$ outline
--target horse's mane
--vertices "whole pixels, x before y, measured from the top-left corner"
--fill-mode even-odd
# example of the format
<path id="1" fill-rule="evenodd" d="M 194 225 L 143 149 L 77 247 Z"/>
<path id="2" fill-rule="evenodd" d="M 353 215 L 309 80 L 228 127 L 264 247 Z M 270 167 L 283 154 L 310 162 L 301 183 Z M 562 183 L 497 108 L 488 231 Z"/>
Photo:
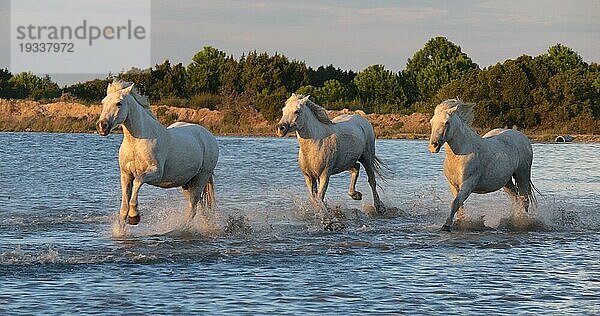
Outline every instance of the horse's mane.
<path id="1" fill-rule="evenodd" d="M 321 122 L 328 125 L 333 124 L 327 113 L 327 110 L 321 106 L 315 103 L 312 100 L 308 99 L 307 100 L 304 104 L 310 109 L 320 122 Z M 296 97 L 300 100 L 306 97 L 303 95 L 296 95 Z"/>
<path id="2" fill-rule="evenodd" d="M 472 124 L 474 117 L 474 113 L 473 109 L 476 104 L 474 103 L 466 103 L 459 99 L 448 99 L 439 104 L 436 108 L 436 110 L 438 109 L 446 111 L 446 110 L 455 109 L 455 111 L 461 120 L 469 126 Z"/>
<path id="3" fill-rule="evenodd" d="M 129 94 L 144 108 L 150 110 L 150 104 L 147 98 L 141 94 L 139 92 L 135 86 L 134 86 Z M 133 83 L 124 81 L 116 79 L 108 86 L 107 91 L 109 93 L 116 92 L 133 85 Z"/>

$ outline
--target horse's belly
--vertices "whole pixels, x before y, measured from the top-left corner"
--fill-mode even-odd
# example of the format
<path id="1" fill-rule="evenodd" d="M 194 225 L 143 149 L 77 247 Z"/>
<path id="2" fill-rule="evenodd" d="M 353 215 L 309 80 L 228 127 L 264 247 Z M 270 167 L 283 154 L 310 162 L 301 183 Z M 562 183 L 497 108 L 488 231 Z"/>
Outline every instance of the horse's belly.
<path id="1" fill-rule="evenodd" d="M 477 185 L 473 191 L 474 193 L 482 194 L 494 192 L 500 189 L 506 185 L 510 179 L 510 174 L 508 177 L 504 176 L 505 177 L 486 178 L 482 178 Z"/>
<path id="2" fill-rule="evenodd" d="M 160 180 L 161 181 L 157 181 L 149 182 L 150 185 L 156 186 L 162 188 L 166 188 L 164 189 L 179 187 L 184 185 L 186 183 L 181 183 L 177 182 Z"/>

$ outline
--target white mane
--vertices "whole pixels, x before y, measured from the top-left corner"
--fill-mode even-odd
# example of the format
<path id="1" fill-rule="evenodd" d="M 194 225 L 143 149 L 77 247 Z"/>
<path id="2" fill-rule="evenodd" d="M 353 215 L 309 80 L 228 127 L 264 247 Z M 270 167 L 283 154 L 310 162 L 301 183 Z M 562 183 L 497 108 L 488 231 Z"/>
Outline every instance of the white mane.
<path id="1" fill-rule="evenodd" d="M 327 110 L 321 106 L 315 103 L 312 100 L 308 99 L 307 100 L 304 104 L 305 105 L 310 109 L 320 122 L 321 122 L 328 125 L 333 124 L 327 113 Z M 294 96 L 296 96 L 296 100 L 301 100 L 305 98 L 305 96 L 300 94 L 298 94 Z"/>
<path id="2" fill-rule="evenodd" d="M 116 79 L 107 87 L 107 93 L 111 93 L 119 91 L 133 85 L 133 83 L 124 81 Z M 146 96 L 141 95 L 135 86 L 134 86 L 129 94 L 144 108 L 150 110 L 150 104 Z"/>
<path id="3" fill-rule="evenodd" d="M 437 106 L 435 110 L 436 113 L 440 111 L 446 111 L 451 110 L 458 114 L 461 119 L 465 123 L 470 126 L 472 124 L 474 117 L 474 113 L 473 109 L 476 104 L 474 103 L 466 103 L 461 100 L 457 99 L 449 99 L 444 101 Z"/>

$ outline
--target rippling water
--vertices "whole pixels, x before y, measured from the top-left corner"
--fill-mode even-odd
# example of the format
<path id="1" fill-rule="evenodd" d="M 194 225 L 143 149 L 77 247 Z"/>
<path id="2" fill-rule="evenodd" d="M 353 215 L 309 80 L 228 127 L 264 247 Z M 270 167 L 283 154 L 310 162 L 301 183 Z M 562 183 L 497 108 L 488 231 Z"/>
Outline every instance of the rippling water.
<path id="1" fill-rule="evenodd" d="M 353 201 L 346 195 L 349 173 L 332 177 L 327 196 L 328 206 L 342 211 L 347 229 L 340 232 L 324 232 L 307 201 L 304 180 L 297 166 L 297 143 L 295 139 L 253 138 L 218 138 L 221 154 L 215 178 L 219 210 L 213 223 L 197 218 L 190 228 L 183 221 L 186 204 L 179 190 L 164 190 L 145 185 L 140 192 L 141 225 L 127 229 L 125 236 L 112 236 L 120 198 L 117 152 L 122 137 L 75 134 L 0 133 L 0 314 L 136 313 L 141 314 L 220 313 L 285 314 L 326 313 L 330 314 L 375 313 L 463 314 L 467 313 L 600 314 L 600 167 L 600 146 L 596 144 L 534 144 L 533 181 L 542 193 L 538 209 L 526 220 L 510 221 L 512 205 L 503 192 L 470 196 L 465 209 L 472 222 L 482 222 L 491 229 L 472 228 L 446 233 L 439 230 L 448 212 L 450 197 L 442 170 L 444 154 L 430 155 L 424 141 L 377 141 L 378 154 L 396 174 L 382 186 L 382 201 L 400 210 L 400 216 L 388 219 L 371 219 L 361 214 L 365 203 L 372 203 L 364 173 L 359 179 L 358 190 L 364 192 L 364 201 Z"/>

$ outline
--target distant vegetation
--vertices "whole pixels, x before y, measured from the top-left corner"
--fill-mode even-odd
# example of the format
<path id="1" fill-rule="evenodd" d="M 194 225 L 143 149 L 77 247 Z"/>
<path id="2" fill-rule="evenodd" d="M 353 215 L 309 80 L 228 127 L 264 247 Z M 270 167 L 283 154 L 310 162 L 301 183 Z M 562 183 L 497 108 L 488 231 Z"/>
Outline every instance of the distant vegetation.
<path id="1" fill-rule="evenodd" d="M 249 52 L 236 59 L 231 55 L 212 47 L 206 47 L 194 55 L 190 64 L 186 66 L 180 63 L 172 65 L 168 60 L 149 69 L 133 69 L 108 78 L 78 83 L 61 88 L 47 76 L 40 77 L 28 72 L 13 75 L 6 70 L 0 70 L 0 98 L 47 100 L 61 99 L 97 103 L 104 97 L 107 84 L 115 77 L 134 82 L 152 102 L 181 107 L 218 109 L 231 107 L 231 98 L 245 101 L 241 107 L 254 107 L 267 119 L 272 121 L 278 118 L 284 102 L 291 92 L 310 94 L 315 101 L 329 109 L 361 109 L 368 113 L 405 113 L 422 112 L 431 113 L 435 105 L 444 99 L 457 97 L 470 102 L 477 102 L 475 126 L 483 128 L 514 126 L 530 130 L 600 134 L 600 66 L 596 63 L 587 64 L 574 50 L 560 44 L 550 47 L 548 52 L 534 57 L 525 55 L 481 69 L 460 48 L 443 37 L 437 37 L 430 40 L 408 60 L 405 69 L 396 73 L 378 64 L 370 66 L 357 73 L 330 66 L 309 67 L 303 61 L 291 60 L 280 54 Z"/>

